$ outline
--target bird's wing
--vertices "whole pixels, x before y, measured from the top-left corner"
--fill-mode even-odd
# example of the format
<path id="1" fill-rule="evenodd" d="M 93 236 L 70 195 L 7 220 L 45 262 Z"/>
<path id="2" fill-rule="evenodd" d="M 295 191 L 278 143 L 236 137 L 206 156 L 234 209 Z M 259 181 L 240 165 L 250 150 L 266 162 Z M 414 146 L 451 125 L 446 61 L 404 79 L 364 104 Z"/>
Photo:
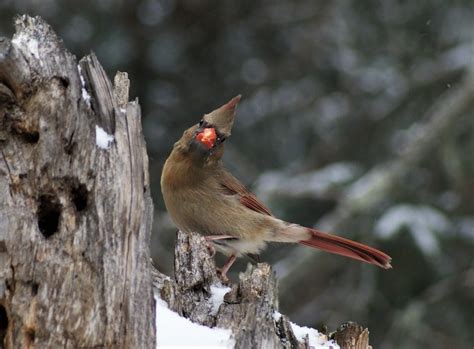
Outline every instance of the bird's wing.
<path id="1" fill-rule="evenodd" d="M 256 196 L 252 193 L 237 179 L 233 175 L 226 171 L 223 171 L 222 176 L 220 176 L 221 181 L 221 185 L 224 190 L 225 194 L 230 195 L 237 195 L 241 204 L 250 209 L 257 212 L 267 215 L 271 216 L 272 215 L 270 211 L 264 204 L 260 202 Z"/>

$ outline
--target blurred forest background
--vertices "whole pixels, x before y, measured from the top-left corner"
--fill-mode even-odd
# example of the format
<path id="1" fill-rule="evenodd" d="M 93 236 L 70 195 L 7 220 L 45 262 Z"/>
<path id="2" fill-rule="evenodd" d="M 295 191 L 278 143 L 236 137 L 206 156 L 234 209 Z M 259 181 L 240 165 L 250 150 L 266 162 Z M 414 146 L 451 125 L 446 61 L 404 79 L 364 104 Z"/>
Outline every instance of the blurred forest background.
<path id="1" fill-rule="evenodd" d="M 474 12 L 473 0 L 395 1 L 310 1 L 277 0 L 273 1 L 167 0 L 118 1 L 0 0 L 0 36 L 13 35 L 12 17 L 17 14 L 41 15 L 50 23 L 78 58 L 94 50 L 111 78 L 116 70 L 129 72 L 133 96 L 138 96 L 142 105 L 144 130 L 148 146 L 155 210 L 152 253 L 161 271 L 172 273 L 175 230 L 165 212 L 159 185 L 161 168 L 172 146 L 185 129 L 238 93 L 243 95 L 232 137 L 226 145 L 225 161 L 234 174 L 261 196 L 275 214 L 287 220 L 325 229 L 381 248 L 393 257 L 394 270 L 386 271 L 298 246 L 271 246 L 261 257 L 274 266 L 279 276 L 281 310 L 301 325 L 333 328 L 350 319 L 369 327 L 374 348 L 472 348 L 474 337 Z M 245 268 L 246 260 L 238 262 L 236 272 Z"/>

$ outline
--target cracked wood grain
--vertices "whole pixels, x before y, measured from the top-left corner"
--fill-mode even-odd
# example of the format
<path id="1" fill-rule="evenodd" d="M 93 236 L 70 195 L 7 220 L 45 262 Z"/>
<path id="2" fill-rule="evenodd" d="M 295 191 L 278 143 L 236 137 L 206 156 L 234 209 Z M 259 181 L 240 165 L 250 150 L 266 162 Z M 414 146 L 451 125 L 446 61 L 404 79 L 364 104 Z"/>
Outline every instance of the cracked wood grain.
<path id="1" fill-rule="evenodd" d="M 78 63 L 73 55 L 67 51 L 50 26 L 38 17 L 20 16 L 15 21 L 16 32 L 12 40 L 0 38 L 0 211 L 0 329 L 0 337 L 4 348 L 72 348 L 87 347 L 124 348 L 154 348 L 154 305 L 149 264 L 149 245 L 153 207 L 149 187 L 148 162 L 141 125 L 139 101 L 128 101 L 129 82 L 126 73 L 118 73 L 113 86 L 95 55 L 85 57 Z M 106 150 L 96 145 L 96 126 L 113 136 L 113 141 Z"/>
<path id="2" fill-rule="evenodd" d="M 204 238 L 198 234 L 178 232 L 175 250 L 175 272 L 173 280 L 154 269 L 154 281 L 157 295 L 168 304 L 169 308 L 194 322 L 211 327 L 231 329 L 235 343 L 235 348 L 310 348 L 308 338 L 299 342 L 294 333 L 288 317 L 275 313 L 278 309 L 277 281 L 275 275 L 268 264 L 262 263 L 248 266 L 246 271 L 240 275 L 238 282 L 231 285 L 230 291 L 224 296 L 224 300 L 215 314 L 212 310 L 212 286 L 220 285 L 221 281 L 217 275 L 214 260 L 210 255 Z M 332 336 L 339 344 L 342 349 L 370 349 L 367 330 L 353 322 L 349 322 L 338 329 Z M 156 336 L 160 335 L 159 327 Z"/>

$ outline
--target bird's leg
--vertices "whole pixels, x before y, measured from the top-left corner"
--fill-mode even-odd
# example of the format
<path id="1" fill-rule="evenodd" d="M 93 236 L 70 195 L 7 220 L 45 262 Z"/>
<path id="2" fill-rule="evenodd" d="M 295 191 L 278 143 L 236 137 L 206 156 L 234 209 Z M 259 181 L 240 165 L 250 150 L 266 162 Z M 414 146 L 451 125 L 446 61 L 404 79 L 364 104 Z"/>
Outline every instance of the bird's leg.
<path id="1" fill-rule="evenodd" d="M 209 236 L 205 236 L 206 241 L 222 240 L 225 239 L 235 239 L 236 237 L 229 235 L 207 235 Z"/>
<path id="2" fill-rule="evenodd" d="M 212 235 L 208 236 L 205 236 L 206 244 L 207 242 L 207 247 L 212 257 L 214 256 L 216 251 L 213 245 L 212 244 L 213 241 L 230 239 L 234 240 L 237 239 L 233 236 L 227 235 Z M 228 283 L 230 281 L 229 280 L 226 274 L 235 261 L 236 259 L 236 254 L 232 254 L 221 268 L 217 268 L 217 272 L 218 272 L 221 278 L 224 283 Z"/>
<path id="3" fill-rule="evenodd" d="M 207 248 L 212 258 L 215 255 L 216 251 L 213 245 L 212 246 L 212 242 L 216 240 L 232 239 L 235 237 L 228 235 L 209 235 L 211 236 L 207 236 L 203 237 L 205 238 L 207 244 Z"/>
<path id="4" fill-rule="evenodd" d="M 235 261 L 236 259 L 236 255 L 234 254 L 232 254 L 226 262 L 222 268 L 217 268 L 217 272 L 219 273 L 221 278 L 224 283 L 228 283 L 229 281 L 229 280 L 226 274 Z"/>

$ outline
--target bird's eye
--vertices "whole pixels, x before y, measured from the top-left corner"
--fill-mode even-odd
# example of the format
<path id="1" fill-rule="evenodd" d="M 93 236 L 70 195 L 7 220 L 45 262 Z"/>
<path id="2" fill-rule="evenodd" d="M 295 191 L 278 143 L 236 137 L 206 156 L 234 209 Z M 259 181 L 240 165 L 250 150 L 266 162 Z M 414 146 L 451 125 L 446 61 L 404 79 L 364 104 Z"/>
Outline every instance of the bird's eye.
<path id="1" fill-rule="evenodd" d="M 199 126 L 202 127 L 204 124 L 204 120 L 202 120 L 199 122 Z"/>

